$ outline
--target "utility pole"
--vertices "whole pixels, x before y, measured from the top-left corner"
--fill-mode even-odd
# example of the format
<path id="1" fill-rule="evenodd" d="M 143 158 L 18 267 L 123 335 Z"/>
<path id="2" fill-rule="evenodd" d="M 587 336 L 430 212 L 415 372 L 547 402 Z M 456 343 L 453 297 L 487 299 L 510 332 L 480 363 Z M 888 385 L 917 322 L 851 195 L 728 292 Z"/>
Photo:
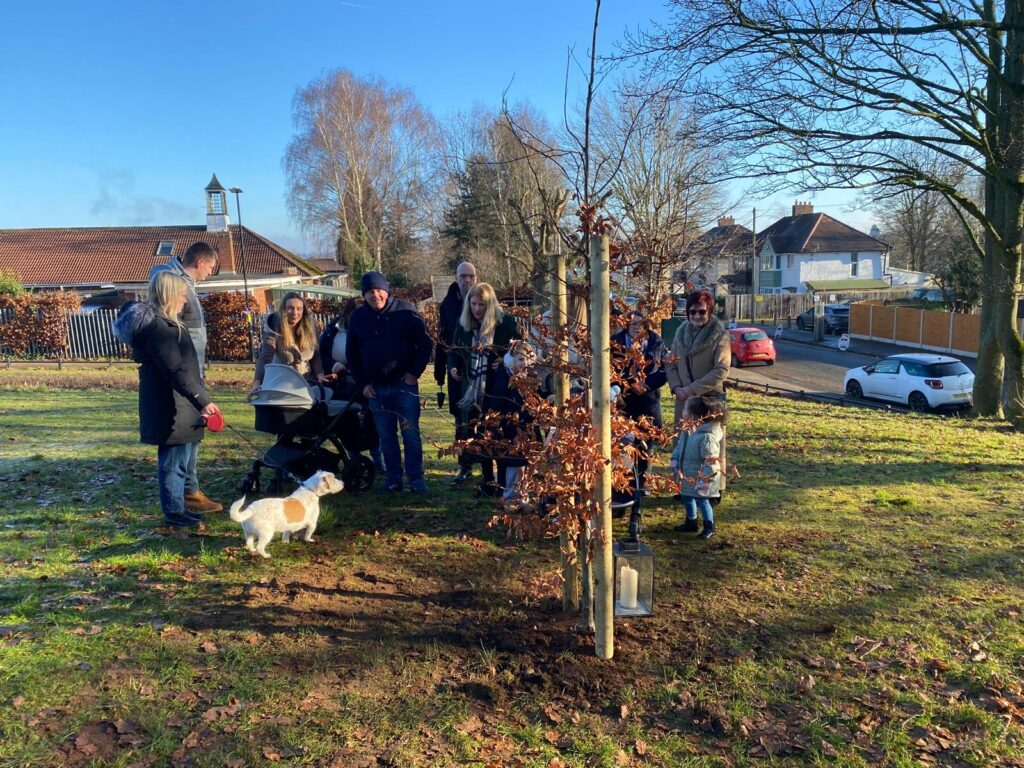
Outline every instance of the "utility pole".
<path id="1" fill-rule="evenodd" d="M 754 206 L 752 220 L 752 252 L 751 287 L 752 295 L 751 318 L 751 323 L 756 323 L 756 307 L 757 297 L 760 292 L 760 267 L 757 242 L 756 208 Z"/>
<path id="2" fill-rule="evenodd" d="M 251 363 L 256 361 L 249 297 L 249 291 L 247 279 L 247 272 L 244 248 L 244 231 L 240 209 L 240 194 L 244 191 L 237 187 L 232 187 L 229 191 L 236 196 L 236 210 L 238 217 L 240 258 L 240 264 L 242 272 L 245 300 L 245 318 Z"/>

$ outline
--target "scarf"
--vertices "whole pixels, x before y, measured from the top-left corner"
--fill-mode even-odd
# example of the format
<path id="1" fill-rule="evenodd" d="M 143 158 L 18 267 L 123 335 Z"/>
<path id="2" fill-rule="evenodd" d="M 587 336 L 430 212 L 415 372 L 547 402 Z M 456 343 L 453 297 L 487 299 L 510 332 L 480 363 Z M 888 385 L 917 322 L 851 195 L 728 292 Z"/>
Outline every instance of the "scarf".
<path id="1" fill-rule="evenodd" d="M 483 336 L 479 329 L 473 331 L 472 349 L 467 374 L 466 391 L 457 404 L 464 409 L 482 405 L 485 392 L 486 375 L 489 357 L 489 350 L 493 342 L 493 338 Z"/>
<path id="2" fill-rule="evenodd" d="M 699 328 L 687 322 L 680 327 L 678 334 L 680 346 L 677 354 L 688 357 L 699 353 L 717 343 L 724 329 L 720 320 L 712 316 L 703 327 Z"/>

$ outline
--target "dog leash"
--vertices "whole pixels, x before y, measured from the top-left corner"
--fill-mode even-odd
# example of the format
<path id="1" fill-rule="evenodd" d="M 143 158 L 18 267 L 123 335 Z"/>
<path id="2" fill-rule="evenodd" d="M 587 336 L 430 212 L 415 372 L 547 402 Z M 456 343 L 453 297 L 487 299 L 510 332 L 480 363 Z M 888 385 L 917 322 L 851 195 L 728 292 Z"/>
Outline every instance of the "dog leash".
<path id="1" fill-rule="evenodd" d="M 239 430 L 229 423 L 225 422 L 224 426 L 231 431 L 253 450 L 256 454 L 260 454 L 260 449 Z M 303 484 L 304 480 L 296 475 L 285 467 L 273 467 L 273 469 L 280 471 L 291 480 L 299 485 Z"/>

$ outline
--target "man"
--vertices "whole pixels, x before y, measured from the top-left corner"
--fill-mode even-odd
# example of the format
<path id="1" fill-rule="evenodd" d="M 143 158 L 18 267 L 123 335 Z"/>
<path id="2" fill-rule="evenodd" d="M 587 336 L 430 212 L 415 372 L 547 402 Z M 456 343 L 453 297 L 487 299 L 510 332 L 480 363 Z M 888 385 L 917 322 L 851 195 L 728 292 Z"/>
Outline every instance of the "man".
<path id="1" fill-rule="evenodd" d="M 168 263 L 155 265 L 150 271 L 149 280 L 158 273 L 168 271 L 184 279 L 187 285 L 186 302 L 178 318 L 188 331 L 194 345 L 198 359 L 200 376 L 204 377 L 207 334 L 204 313 L 194 286 L 205 280 L 216 270 L 218 259 L 217 251 L 208 243 L 200 241 L 190 246 L 181 258 L 172 255 Z M 187 510 L 204 513 L 223 511 L 223 504 L 208 497 L 200 490 L 197 469 L 197 458 L 199 443 L 191 443 L 185 487 L 185 502 Z"/>
<path id="2" fill-rule="evenodd" d="M 449 399 L 449 408 L 456 421 L 456 433 L 458 437 L 462 410 L 456 404 L 459 398 L 451 395 L 459 392 L 459 387 L 451 378 L 446 365 L 447 355 L 456 327 L 459 322 L 465 298 L 469 291 L 477 282 L 477 274 L 475 266 L 468 262 L 461 262 L 456 269 L 456 280 L 451 284 L 445 297 L 439 306 L 438 331 L 434 354 L 434 373 L 439 389 L 443 391 L 443 387 L 447 376 Z M 459 458 L 459 469 L 452 480 L 453 484 L 458 485 L 466 481 L 471 475 L 472 463 L 464 453 Z M 443 394 L 439 393 L 439 408 L 443 403 Z"/>
<path id="3" fill-rule="evenodd" d="M 425 494 L 428 490 L 424 477 L 421 437 L 419 427 L 420 405 L 418 379 L 425 369 L 431 353 L 431 342 L 423 319 L 411 303 L 392 297 L 389 283 L 381 273 L 372 270 L 361 277 L 361 289 L 365 302 L 351 314 L 346 342 L 346 358 L 357 385 L 368 399 L 382 446 L 386 471 L 386 490 L 402 491 L 402 457 L 398 442 L 398 431 L 400 427 L 405 451 L 405 472 L 412 492 Z"/>

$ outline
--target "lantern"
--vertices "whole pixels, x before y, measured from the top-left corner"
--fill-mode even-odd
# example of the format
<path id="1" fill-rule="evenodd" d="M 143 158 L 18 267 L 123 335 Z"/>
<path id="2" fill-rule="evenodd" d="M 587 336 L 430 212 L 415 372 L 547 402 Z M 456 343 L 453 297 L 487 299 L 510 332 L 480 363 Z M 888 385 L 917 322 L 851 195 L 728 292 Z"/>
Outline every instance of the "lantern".
<path id="1" fill-rule="evenodd" d="M 637 539 L 613 542 L 614 576 L 614 616 L 635 617 L 653 615 L 654 555 L 652 549 L 646 544 Z"/>

